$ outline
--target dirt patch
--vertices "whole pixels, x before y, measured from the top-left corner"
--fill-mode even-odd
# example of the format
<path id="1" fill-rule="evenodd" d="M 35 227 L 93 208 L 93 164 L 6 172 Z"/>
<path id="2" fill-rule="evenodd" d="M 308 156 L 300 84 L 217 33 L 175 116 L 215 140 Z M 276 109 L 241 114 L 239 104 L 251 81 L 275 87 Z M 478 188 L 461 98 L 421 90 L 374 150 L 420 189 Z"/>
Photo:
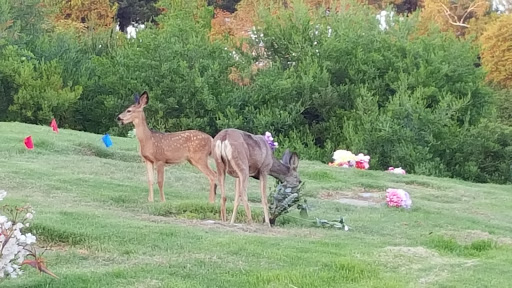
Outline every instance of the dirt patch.
<path id="1" fill-rule="evenodd" d="M 346 204 L 362 207 L 378 207 L 385 203 L 385 193 L 381 190 L 360 188 L 360 189 L 345 191 L 335 191 L 331 190 L 323 191 L 318 195 L 320 199 L 336 201 L 341 203 Z"/>
<path id="2" fill-rule="evenodd" d="M 254 223 L 250 224 L 244 223 L 238 223 L 230 224 L 228 218 L 228 222 L 223 222 L 215 220 L 207 220 L 185 219 L 176 218 L 172 217 L 158 216 L 146 214 L 142 214 L 137 217 L 142 220 L 160 223 L 170 223 L 188 227 L 193 226 L 209 229 L 217 229 L 237 233 L 279 237 L 280 236 L 297 236 L 309 238 L 321 238 L 323 234 L 319 229 L 286 229 L 278 227 L 274 227 L 270 228 L 262 223 Z"/>
<path id="3" fill-rule="evenodd" d="M 499 244 L 512 245 L 512 238 L 506 237 L 493 236 L 487 232 L 479 230 L 466 230 L 462 231 L 446 231 L 442 233 L 445 236 L 453 238 L 458 242 L 462 244 L 469 244 L 475 241 L 480 240 L 494 240 Z"/>
<path id="4" fill-rule="evenodd" d="M 36 250 L 38 254 L 42 253 L 43 251 L 60 252 L 67 252 L 71 250 L 76 251 L 78 254 L 83 255 L 87 255 L 91 253 L 87 250 L 83 248 L 77 249 L 65 243 L 41 243 L 41 241 L 39 241 L 38 245 L 35 246 Z"/>
<path id="5" fill-rule="evenodd" d="M 385 247 L 378 257 L 386 265 L 399 270 L 403 273 L 417 275 L 419 284 L 424 285 L 431 284 L 449 276 L 449 273 L 455 269 L 463 269 L 466 267 L 478 264 L 477 260 L 472 260 L 441 256 L 437 252 L 420 246 L 414 247 L 397 246 L 395 247 Z"/>
<path id="6" fill-rule="evenodd" d="M 436 260 L 441 259 L 441 257 L 437 252 L 420 246 L 416 247 L 395 246 L 397 247 L 386 247 L 385 250 L 394 253 L 401 254 L 413 257 L 417 257 L 425 259 L 427 258 L 432 260 L 432 259 Z"/>

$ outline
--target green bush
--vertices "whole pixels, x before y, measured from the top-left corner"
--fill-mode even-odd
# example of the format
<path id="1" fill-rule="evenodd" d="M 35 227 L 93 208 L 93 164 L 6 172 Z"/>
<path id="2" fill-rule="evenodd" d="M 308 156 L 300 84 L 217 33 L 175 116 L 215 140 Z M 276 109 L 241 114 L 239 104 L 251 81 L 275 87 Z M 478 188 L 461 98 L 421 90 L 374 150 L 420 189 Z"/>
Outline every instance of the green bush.
<path id="1" fill-rule="evenodd" d="M 35 60 L 30 52 L 22 50 L 18 50 L 15 46 L 8 46 L 0 53 L 0 64 L 3 75 L 7 75 L 10 80 L 17 89 L 16 93 L 12 97 L 12 103 L 8 109 L 8 118 L 12 120 L 20 121 L 37 124 L 48 124 L 54 116 L 59 120 L 63 120 L 71 117 L 68 113 L 69 109 L 77 100 L 81 92 L 81 86 L 70 87 L 63 84 L 61 76 L 62 72 L 62 68 L 54 61 L 47 62 Z"/>
<path id="2" fill-rule="evenodd" d="M 211 41 L 209 36 L 213 9 L 202 2 L 192 4 L 182 0 L 161 0 L 158 5 L 167 10 L 157 18 L 158 25 L 150 24 L 132 40 L 113 30 L 90 31 L 80 34 L 70 31 L 53 31 L 30 5 L 33 24 L 11 27 L 20 37 L 0 43 L 0 119 L 47 124 L 51 117 L 56 117 L 61 126 L 98 133 L 125 135 L 133 127 L 116 125 L 115 117 L 133 102 L 133 93 L 148 90 L 151 98 L 146 110 L 149 127 L 163 131 L 198 129 L 214 135 L 224 128 L 232 127 L 259 134 L 271 131 L 279 143 L 278 155 L 288 148 L 298 152 L 302 159 L 314 159 L 327 163 L 335 149 L 346 149 L 371 155 L 370 169 L 385 169 L 389 166 L 402 166 L 410 173 L 460 178 L 472 181 L 504 183 L 511 182 L 512 134 L 507 116 L 506 90 L 498 94 L 484 83 L 485 71 L 473 65 L 479 51 L 472 43 L 435 30 L 423 35 L 416 34 L 417 14 L 401 20 L 394 19 L 387 30 L 380 30 L 373 10 L 352 2 L 349 10 L 326 15 L 322 9 L 310 13 L 301 0 L 294 1 L 293 10 L 280 7 L 260 8 L 256 34 L 264 36 L 247 42 L 251 48 L 257 48 L 261 40 L 266 47 L 266 56 L 252 54 L 237 48 L 235 57 L 224 40 Z M 0 9 L 0 20 L 23 16 L 20 6 L 9 0 L 10 9 Z M 249 86 L 240 86 L 228 79 L 233 66 L 251 81 Z M 251 73 L 251 64 L 265 57 L 273 64 L 255 73 Z"/>

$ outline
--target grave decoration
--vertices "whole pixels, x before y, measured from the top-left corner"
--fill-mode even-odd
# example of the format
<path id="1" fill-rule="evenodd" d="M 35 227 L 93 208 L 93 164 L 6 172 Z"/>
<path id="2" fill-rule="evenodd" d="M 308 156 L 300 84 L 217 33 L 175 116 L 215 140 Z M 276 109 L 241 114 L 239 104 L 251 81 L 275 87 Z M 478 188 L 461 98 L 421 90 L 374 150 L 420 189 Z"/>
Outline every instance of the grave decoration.
<path id="1" fill-rule="evenodd" d="M 369 169 L 370 156 L 362 153 L 355 155 L 351 151 L 345 150 L 338 150 L 333 153 L 332 159 L 335 161 L 328 163 L 329 166 L 348 168 L 354 168 L 358 169 L 365 170 Z"/>
<path id="2" fill-rule="evenodd" d="M 388 207 L 404 208 L 407 209 L 411 208 L 412 202 L 409 193 L 401 189 L 398 189 L 390 188 L 386 190 L 386 200 Z"/>

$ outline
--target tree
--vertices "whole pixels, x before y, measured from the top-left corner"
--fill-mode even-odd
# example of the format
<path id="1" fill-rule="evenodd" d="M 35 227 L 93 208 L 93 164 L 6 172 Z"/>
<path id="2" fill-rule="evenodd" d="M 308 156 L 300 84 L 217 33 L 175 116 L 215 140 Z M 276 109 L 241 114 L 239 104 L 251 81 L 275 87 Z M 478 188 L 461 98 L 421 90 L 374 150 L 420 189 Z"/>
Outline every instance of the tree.
<path id="1" fill-rule="evenodd" d="M 506 88 L 512 88 L 512 14 L 502 15 L 502 16 L 488 27 L 481 37 L 480 41 L 482 46 L 481 50 L 481 59 L 483 65 L 488 72 L 487 80 Z"/>
<path id="2" fill-rule="evenodd" d="M 118 8 L 116 16 L 119 22 L 119 29 L 124 32 L 128 26 L 129 26 L 133 23 L 140 23 L 151 22 L 156 23 L 155 18 L 163 11 L 154 6 L 157 0 L 117 0 Z"/>
<path id="3" fill-rule="evenodd" d="M 230 13 L 235 13 L 233 12 L 237 11 L 236 5 L 242 1 L 240 0 L 207 0 L 207 4 L 210 6 L 221 9 Z"/>
<path id="4" fill-rule="evenodd" d="M 421 20 L 425 28 L 427 26 L 432 22 L 437 23 L 440 27 L 442 31 L 453 31 L 457 37 L 461 37 L 465 36 L 469 27 L 470 29 L 470 21 L 473 19 L 477 19 L 484 16 L 489 11 L 490 5 L 489 1 L 485 0 L 460 0 L 455 2 L 448 0 L 424 0 L 424 7 L 421 12 Z"/>
<path id="5" fill-rule="evenodd" d="M 66 27 L 75 27 L 82 31 L 91 28 L 97 29 L 104 27 L 112 27 L 117 10 L 117 3 L 111 3 L 110 0 L 66 0 L 57 4 L 59 11 L 55 17 L 56 22 L 61 26 Z"/>

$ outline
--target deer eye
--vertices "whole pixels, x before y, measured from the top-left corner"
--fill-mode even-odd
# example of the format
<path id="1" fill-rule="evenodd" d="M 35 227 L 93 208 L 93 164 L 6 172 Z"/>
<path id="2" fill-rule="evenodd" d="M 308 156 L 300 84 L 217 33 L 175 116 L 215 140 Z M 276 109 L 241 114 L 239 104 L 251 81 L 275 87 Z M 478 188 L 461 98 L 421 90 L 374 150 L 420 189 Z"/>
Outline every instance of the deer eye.
<path id="1" fill-rule="evenodd" d="M 128 108 L 127 113 L 131 113 L 132 111 L 133 110 L 129 109 Z"/>

